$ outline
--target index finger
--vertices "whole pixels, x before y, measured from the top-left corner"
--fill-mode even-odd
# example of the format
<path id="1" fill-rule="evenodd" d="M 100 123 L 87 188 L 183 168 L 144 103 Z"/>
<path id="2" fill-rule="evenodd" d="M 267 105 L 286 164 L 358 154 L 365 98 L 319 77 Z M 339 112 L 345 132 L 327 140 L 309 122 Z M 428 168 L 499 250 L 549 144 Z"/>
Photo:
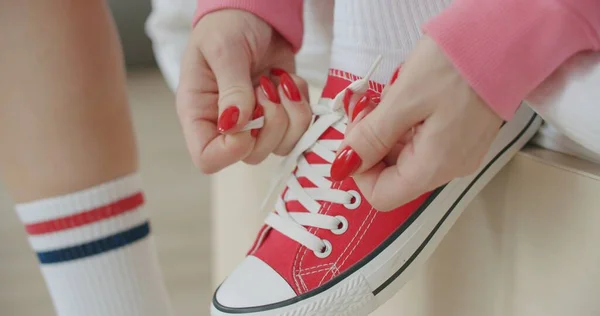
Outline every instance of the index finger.
<path id="1" fill-rule="evenodd" d="M 437 144 L 430 138 L 423 135 L 417 135 L 402 148 L 394 164 L 389 165 L 384 162 L 379 163 L 364 172 L 355 174 L 354 179 L 364 196 L 377 210 L 384 211 L 392 210 L 409 202 L 444 183 L 440 182 L 446 176 L 443 172 L 443 160 L 437 159 L 440 155 Z"/>
<path id="2" fill-rule="evenodd" d="M 176 108 L 188 150 L 195 165 L 205 173 L 214 173 L 244 158 L 251 152 L 254 141 L 249 132 L 245 132 L 228 135 L 223 135 L 217 130 L 218 108 L 218 90 L 214 76 L 203 57 L 199 52 L 193 49 L 189 49 L 184 56 L 176 98 Z"/>

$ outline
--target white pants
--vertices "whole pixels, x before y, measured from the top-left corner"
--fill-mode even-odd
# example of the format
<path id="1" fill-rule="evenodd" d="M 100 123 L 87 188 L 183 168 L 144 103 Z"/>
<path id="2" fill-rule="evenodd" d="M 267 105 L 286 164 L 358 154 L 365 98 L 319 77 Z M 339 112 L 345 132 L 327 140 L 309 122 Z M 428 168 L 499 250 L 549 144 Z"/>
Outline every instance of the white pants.
<path id="1" fill-rule="evenodd" d="M 543 147 L 588 159 L 600 163 L 600 53 L 585 53 L 576 55 L 566 62 L 528 97 L 528 103 L 544 118 L 546 122 L 533 141 Z"/>
<path id="2" fill-rule="evenodd" d="M 152 0 L 152 11 L 146 23 L 146 32 L 152 41 L 155 57 L 168 85 L 174 91 L 178 85 L 181 60 L 189 38 L 191 31 L 192 22 L 196 7 L 196 0 Z"/>

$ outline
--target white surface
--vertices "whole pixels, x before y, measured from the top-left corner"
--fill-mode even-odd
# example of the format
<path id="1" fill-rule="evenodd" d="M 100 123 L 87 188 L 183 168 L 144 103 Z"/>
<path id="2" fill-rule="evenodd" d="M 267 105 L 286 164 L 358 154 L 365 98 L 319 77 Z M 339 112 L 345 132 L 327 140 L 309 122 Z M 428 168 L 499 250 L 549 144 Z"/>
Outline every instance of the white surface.
<path id="1" fill-rule="evenodd" d="M 196 0 L 152 0 L 152 5 L 153 9 L 146 23 L 146 31 L 148 35 L 152 40 L 152 45 L 156 60 L 171 90 L 175 90 L 178 84 L 181 60 L 191 32 L 191 26 L 196 6 Z"/>
<path id="2" fill-rule="evenodd" d="M 566 153 L 581 153 L 585 156 L 591 156 L 591 160 L 600 161 L 600 53 L 580 53 L 569 60 L 564 64 L 528 97 L 528 103 L 551 125 L 560 133 L 552 133 L 547 131 L 539 136 L 550 136 L 540 139 L 540 145 L 548 144 L 560 151 L 564 147 Z M 577 145 L 571 144 L 560 137 L 561 133 L 585 148 L 579 149 Z"/>
<path id="3" fill-rule="evenodd" d="M 595 153 L 579 144 L 574 141 L 561 132 L 555 127 L 545 122 L 532 140 L 532 143 L 544 148 L 563 153 L 576 157 L 579 157 L 600 164 L 600 153 Z"/>
<path id="4" fill-rule="evenodd" d="M 381 66 L 372 76 L 373 81 L 383 84 L 388 83 L 393 73 L 406 59 L 422 36 L 421 26 L 438 14 L 451 3 L 451 0 L 372 0 L 368 1 L 358 0 L 336 0 L 334 11 L 334 33 L 331 45 L 331 68 L 342 70 L 353 74 L 362 75 L 368 70 L 370 65 L 378 55 L 383 56 Z M 319 35 L 307 33 L 306 37 L 313 37 Z"/>
<path id="5" fill-rule="evenodd" d="M 235 308 L 259 306 L 273 303 L 288 299 L 295 296 L 295 292 L 280 275 L 269 266 L 257 257 L 252 256 L 248 256 L 231 274 L 221 286 L 217 294 L 217 300 L 224 306 Z"/>
<path id="6" fill-rule="evenodd" d="M 329 66 L 329 58 L 331 51 L 331 44 L 333 40 L 333 15 L 334 1 L 325 0 L 304 0 L 304 31 L 303 44 L 301 49 L 296 56 L 297 70 L 297 74 L 306 80 L 311 85 L 324 87 Z"/>

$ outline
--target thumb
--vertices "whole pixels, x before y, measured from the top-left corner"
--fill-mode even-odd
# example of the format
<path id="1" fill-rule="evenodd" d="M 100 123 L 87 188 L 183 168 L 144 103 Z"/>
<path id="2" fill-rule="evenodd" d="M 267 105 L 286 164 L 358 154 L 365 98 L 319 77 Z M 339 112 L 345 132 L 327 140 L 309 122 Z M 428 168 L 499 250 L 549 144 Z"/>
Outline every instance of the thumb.
<path id="1" fill-rule="evenodd" d="M 345 136 L 345 138 L 331 167 L 331 178 L 335 181 L 341 181 L 356 173 L 358 173 L 368 170 L 383 160 L 385 156 L 389 153 L 402 138 L 405 133 L 420 120 L 413 114 L 409 113 L 408 109 L 394 104 L 388 99 L 383 100 L 376 108 L 359 122 L 355 122 L 351 130 Z"/>
<path id="2" fill-rule="evenodd" d="M 218 93 L 219 97 L 218 102 L 219 116 L 217 125 L 219 132 L 230 134 L 239 131 L 250 119 L 254 110 L 255 104 L 255 99 L 251 76 L 251 61 L 246 49 L 242 45 L 243 39 L 225 44 L 219 45 L 207 51 L 205 55 L 206 60 L 215 77 L 218 89 Z"/>

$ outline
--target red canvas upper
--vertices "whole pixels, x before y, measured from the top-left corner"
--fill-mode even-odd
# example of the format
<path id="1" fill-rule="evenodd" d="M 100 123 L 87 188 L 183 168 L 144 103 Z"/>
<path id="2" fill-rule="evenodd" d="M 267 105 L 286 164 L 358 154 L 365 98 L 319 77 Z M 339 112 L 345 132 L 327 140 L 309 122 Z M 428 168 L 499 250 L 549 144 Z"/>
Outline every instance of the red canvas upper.
<path id="1" fill-rule="evenodd" d="M 337 235 L 328 230 L 310 227 L 309 231 L 322 239 L 328 240 L 332 245 L 332 252 L 327 258 L 317 258 L 312 251 L 273 229 L 261 229 L 258 239 L 250 253 L 259 258 L 269 265 L 276 271 L 288 282 L 298 295 L 305 293 L 329 281 L 358 262 L 374 250 L 410 217 L 428 197 L 430 193 L 426 193 L 408 204 L 389 212 L 380 212 L 374 209 L 363 197 L 362 202 L 358 208 L 350 210 L 343 205 L 323 201 L 319 213 L 334 216 L 339 215 L 344 217 L 349 221 L 348 230 L 341 235 Z M 361 78 L 339 70 L 330 70 L 328 80 L 322 94 L 322 98 L 332 98 L 352 82 Z M 333 188 L 347 191 L 352 190 L 360 192 L 352 178 L 342 181 L 333 183 Z M 322 135 L 320 139 L 343 139 L 343 135 L 335 129 L 331 128 Z M 306 211 L 299 202 L 286 202 L 287 209 L 292 212 Z M 321 158 L 314 154 L 309 153 L 304 156 L 310 164 L 326 163 Z M 383 85 L 375 82 L 369 82 L 370 93 L 378 95 L 383 89 Z M 306 178 L 298 178 L 303 187 L 315 187 L 312 183 Z M 260 242 L 260 237 L 264 232 L 268 233 Z"/>

